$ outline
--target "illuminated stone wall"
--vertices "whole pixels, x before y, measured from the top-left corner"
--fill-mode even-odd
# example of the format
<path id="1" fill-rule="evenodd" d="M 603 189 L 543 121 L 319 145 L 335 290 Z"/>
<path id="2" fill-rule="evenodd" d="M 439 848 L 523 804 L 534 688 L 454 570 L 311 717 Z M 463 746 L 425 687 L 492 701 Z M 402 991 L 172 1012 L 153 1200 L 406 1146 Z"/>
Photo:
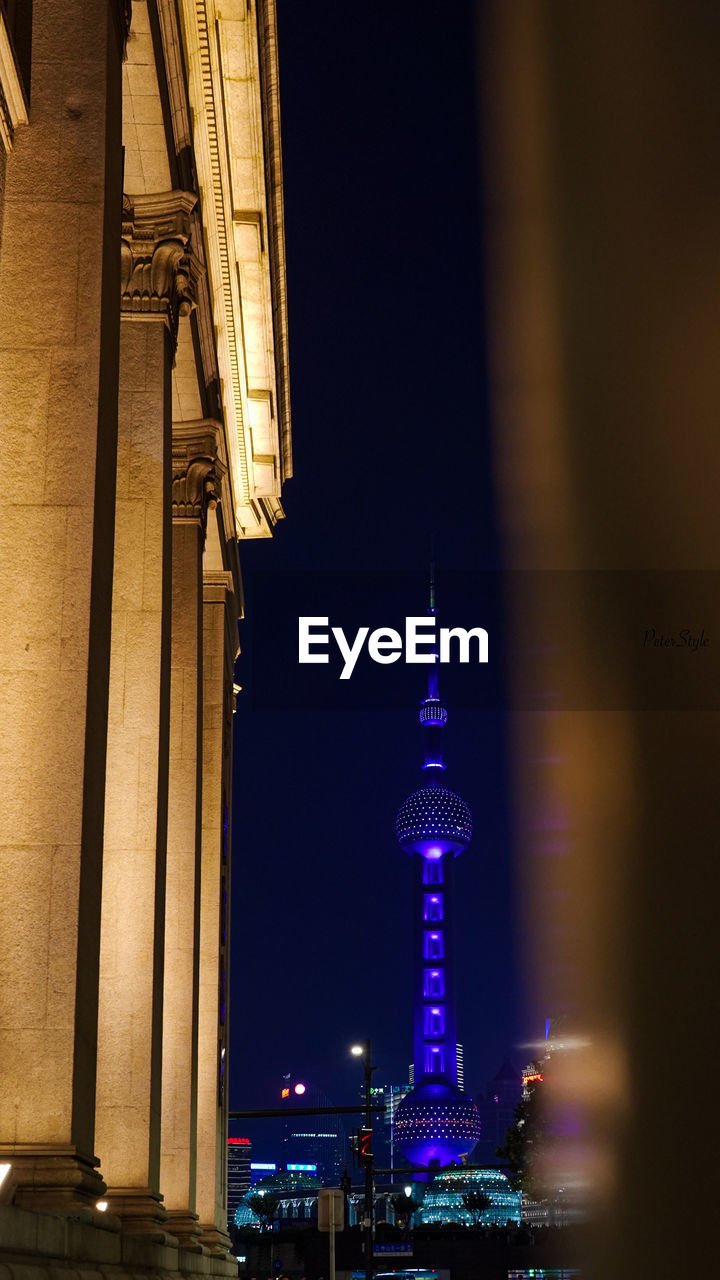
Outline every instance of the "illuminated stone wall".
<path id="1" fill-rule="evenodd" d="M 212 1 L 134 0 L 91 0 L 79 8 L 33 0 L 31 45 L 0 16 L 0 416 L 11 483 L 0 513 L 3 804 L 0 837 L 0 1159 L 12 1167 L 0 1190 L 0 1260 L 59 1265 L 235 1272 L 227 1256 L 227 1039 L 233 675 L 242 602 L 238 538 L 269 535 L 282 514 L 281 489 L 291 465 L 275 15 L 273 0 L 233 0 L 217 14 Z"/>

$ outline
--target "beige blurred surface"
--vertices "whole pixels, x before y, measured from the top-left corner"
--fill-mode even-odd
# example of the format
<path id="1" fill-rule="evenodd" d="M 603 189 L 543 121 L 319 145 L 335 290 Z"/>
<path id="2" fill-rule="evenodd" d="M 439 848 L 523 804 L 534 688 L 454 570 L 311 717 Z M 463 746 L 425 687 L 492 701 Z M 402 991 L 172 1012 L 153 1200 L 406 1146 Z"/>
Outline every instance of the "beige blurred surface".
<path id="1" fill-rule="evenodd" d="M 720 565 L 718 502 L 720 366 L 720 173 L 720 10 L 711 4 L 637 1 L 583 5 L 521 1 L 477 6 L 491 400 L 501 518 L 507 567 L 528 569 L 696 571 Z M 602 653 L 608 708 L 519 713 L 512 722 L 518 881 L 523 887 L 523 964 L 537 1004 L 547 1015 L 567 1014 L 574 1044 L 555 1058 L 549 1117 L 561 1136 L 553 1150 L 551 1179 L 591 1205 L 595 1226 L 583 1275 L 602 1277 L 686 1277 L 713 1261 L 703 1222 L 713 1190 L 712 1081 L 715 1008 L 715 875 L 720 717 L 697 700 L 697 669 L 704 652 L 647 654 L 618 597 L 594 598 L 591 578 L 582 579 L 587 602 L 563 633 L 563 600 L 549 604 L 538 575 L 530 614 L 538 637 L 548 624 L 566 640 L 548 668 L 524 634 L 515 634 L 514 673 L 563 706 L 563 684 L 593 693 L 598 626 L 625 638 Z M 711 583 L 696 578 L 690 595 L 670 576 L 645 625 L 674 630 L 705 627 L 712 653 L 720 646 L 720 607 Z M 663 667 L 657 666 L 654 701 L 639 696 L 644 660 L 666 661 L 668 699 L 663 699 Z M 685 681 L 696 691 L 682 711 Z"/>

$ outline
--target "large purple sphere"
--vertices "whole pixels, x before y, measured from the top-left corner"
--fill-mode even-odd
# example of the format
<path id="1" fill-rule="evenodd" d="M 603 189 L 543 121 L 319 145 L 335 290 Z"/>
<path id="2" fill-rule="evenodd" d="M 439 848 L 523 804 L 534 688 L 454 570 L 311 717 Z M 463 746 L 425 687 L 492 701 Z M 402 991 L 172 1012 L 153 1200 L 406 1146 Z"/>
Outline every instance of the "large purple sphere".
<path id="1" fill-rule="evenodd" d="M 395 1139 L 402 1153 L 412 1164 L 427 1165 L 437 1161 L 442 1168 L 471 1151 L 481 1137 L 481 1121 L 475 1104 L 455 1087 L 445 1083 L 425 1081 L 404 1098 L 397 1109 L 394 1122 Z"/>
<path id="2" fill-rule="evenodd" d="M 452 852 L 457 855 L 470 843 L 472 832 L 472 818 L 468 806 L 455 792 L 438 785 L 426 785 L 410 795 L 401 806 L 396 819 L 396 835 L 401 846 L 409 852 L 417 852 L 429 858 Z"/>

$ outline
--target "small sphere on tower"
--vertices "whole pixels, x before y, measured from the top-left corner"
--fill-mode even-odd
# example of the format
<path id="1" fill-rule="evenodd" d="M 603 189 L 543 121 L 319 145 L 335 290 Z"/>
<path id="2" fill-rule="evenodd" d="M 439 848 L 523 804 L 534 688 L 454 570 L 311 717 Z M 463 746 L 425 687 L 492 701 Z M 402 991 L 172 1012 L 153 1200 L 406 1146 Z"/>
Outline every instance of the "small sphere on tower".
<path id="1" fill-rule="evenodd" d="M 416 852 L 427 858 L 438 858 L 447 853 L 459 854 L 469 845 L 472 834 L 472 817 L 467 804 L 455 792 L 438 785 L 426 785 L 413 793 L 405 800 L 398 813 L 396 820 L 396 833 L 399 844 L 410 853 Z"/>
<path id="2" fill-rule="evenodd" d="M 433 698 L 428 698 L 422 704 L 419 711 L 419 721 L 422 726 L 442 727 L 447 723 L 448 715 L 447 710 L 439 699 Z"/>

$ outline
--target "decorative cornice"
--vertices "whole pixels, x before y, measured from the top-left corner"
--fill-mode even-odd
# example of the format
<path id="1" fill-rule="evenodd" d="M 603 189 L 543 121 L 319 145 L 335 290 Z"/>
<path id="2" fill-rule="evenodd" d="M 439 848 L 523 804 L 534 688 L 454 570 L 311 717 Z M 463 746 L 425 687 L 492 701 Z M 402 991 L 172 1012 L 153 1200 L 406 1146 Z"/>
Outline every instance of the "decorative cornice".
<path id="1" fill-rule="evenodd" d="M 188 94 L 185 56 L 177 0 L 154 0 L 160 35 L 168 96 L 169 120 L 181 181 L 197 189 L 190 105 Z M 201 203 L 199 199 L 191 213 L 191 244 L 203 271 L 198 282 L 195 315 L 200 354 L 201 375 L 204 380 L 208 411 L 211 415 L 220 408 L 220 383 L 212 305 L 206 263 Z M 223 506 L 226 525 L 234 532 L 237 526 L 231 467 L 223 483 Z M 229 451 L 226 438 L 223 445 L 223 459 L 227 465 Z"/>
<path id="2" fill-rule="evenodd" d="M 270 264 L 277 375 L 277 389 L 280 435 L 282 478 L 292 477 L 292 449 L 289 377 L 288 322 L 282 162 L 276 0 L 257 0 L 257 11 L 260 75 L 263 106 L 263 127 L 270 250 Z"/>
<path id="3" fill-rule="evenodd" d="M 202 265 L 189 246 L 191 230 L 190 216 L 198 198 L 191 193 L 176 191 L 167 193 L 124 197 L 123 204 L 121 255 L 121 313 L 142 316 L 158 316 L 166 321 L 176 340 L 179 316 L 187 315 L 194 306 L 198 279 L 202 271 Z"/>
<path id="4" fill-rule="evenodd" d="M 192 146 L 192 131 L 190 110 L 187 92 L 186 76 L 179 20 L 177 0 L 154 0 L 161 40 L 170 112 L 170 119 L 176 158 Z"/>
<path id="5" fill-rule="evenodd" d="M 195 138 L 196 162 L 203 191 L 204 214 L 208 228 L 211 251 L 210 267 L 217 277 L 215 284 L 216 322 L 220 328 L 218 353 L 225 386 L 224 409 L 233 437 L 230 447 L 234 476 L 240 504 L 250 502 L 251 487 L 243 408 L 241 361 L 242 336 L 239 325 L 240 311 L 236 265 L 233 251 L 232 212 L 228 202 L 231 185 L 225 133 L 221 79 L 217 51 L 214 7 L 209 0 L 182 0 L 186 31 L 195 56 L 190 58 L 189 77 L 195 88 Z M 202 112 L 202 128 L 198 130 L 198 118 Z"/>
<path id="6" fill-rule="evenodd" d="M 194 422 L 174 423 L 172 433 L 172 520 L 184 520 L 199 523 L 204 534 L 206 529 L 208 508 L 221 500 L 221 481 L 226 469 L 220 455 L 220 441 L 222 437 L 222 425 L 212 420 L 202 420 Z"/>
<path id="7" fill-rule="evenodd" d="M 290 432 L 279 109 L 274 1 L 234 0 L 224 10 L 217 0 L 148 0 L 154 40 L 162 49 L 167 90 L 164 125 L 174 144 L 173 183 L 199 192 L 199 201 L 192 215 L 192 244 L 207 273 L 199 279 L 193 322 L 205 381 L 204 412 L 224 420 L 226 460 L 231 501 L 222 504 L 227 528 L 240 537 L 270 536 L 275 522 L 282 517 L 281 485 L 292 469 Z M 267 393 L 269 410 L 257 412 L 257 392 Z M 256 236 L 251 235 L 245 221 L 252 221 Z M 263 460 L 272 453 L 272 469 Z"/>

